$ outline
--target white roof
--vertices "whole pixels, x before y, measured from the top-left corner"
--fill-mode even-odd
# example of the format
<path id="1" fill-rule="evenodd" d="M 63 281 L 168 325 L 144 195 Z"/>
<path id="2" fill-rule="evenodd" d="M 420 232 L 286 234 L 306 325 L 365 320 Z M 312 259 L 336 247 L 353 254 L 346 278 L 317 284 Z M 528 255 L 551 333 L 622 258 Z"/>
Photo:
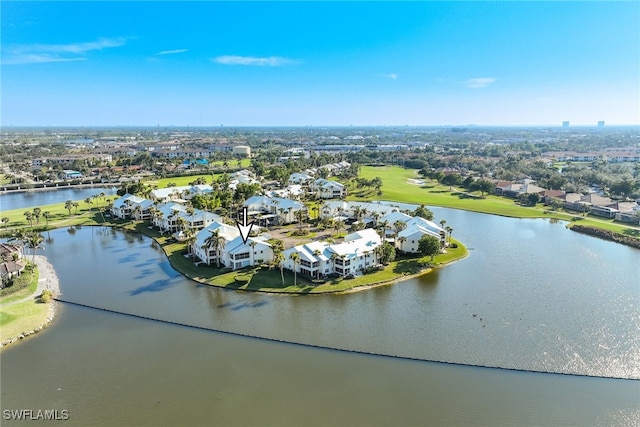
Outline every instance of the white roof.
<path id="1" fill-rule="evenodd" d="M 381 244 L 381 239 L 375 230 L 371 229 L 365 229 L 345 236 L 345 242 L 338 244 L 329 245 L 330 250 L 342 257 L 349 258 L 353 258 L 372 251 Z"/>
<path id="2" fill-rule="evenodd" d="M 440 238 L 440 234 L 431 230 L 425 228 L 418 225 L 413 225 L 406 229 L 405 229 L 398 233 L 398 238 L 405 237 L 403 238 L 409 239 L 413 238 L 417 240 L 421 238 L 425 234 Z"/>
<path id="3" fill-rule="evenodd" d="M 378 219 L 379 222 L 387 221 L 390 226 L 393 226 L 394 222 L 400 221 L 404 223 L 405 223 L 413 218 L 412 217 L 408 215 L 398 211 L 394 211 L 387 214 Z"/>
<path id="4" fill-rule="evenodd" d="M 267 207 L 274 206 L 278 209 L 286 209 L 290 208 L 293 210 L 298 210 L 303 208 L 303 204 L 294 200 L 276 197 L 262 196 L 252 196 L 244 202 L 244 206 L 258 205 L 266 208 Z"/>
<path id="5" fill-rule="evenodd" d="M 125 205 L 127 200 L 133 205 L 140 204 L 143 209 L 153 205 L 153 201 L 138 196 L 127 193 L 113 202 L 113 206 L 116 208 L 119 208 Z"/>
<path id="6" fill-rule="evenodd" d="M 220 236 L 224 238 L 226 241 L 230 241 L 240 235 L 237 226 L 232 226 L 216 221 L 196 233 L 196 244 L 199 248 L 204 245 L 207 238 L 214 232 L 218 230 Z"/>
<path id="7" fill-rule="evenodd" d="M 439 235 L 440 232 L 444 232 L 444 229 L 439 226 L 433 222 L 420 217 L 413 217 L 412 219 L 406 222 L 408 228 L 409 228 L 415 225 L 419 226 Z"/>
<path id="8" fill-rule="evenodd" d="M 256 247 L 265 246 L 269 247 L 272 246 L 263 239 L 256 237 L 249 237 L 245 244 L 241 236 L 237 236 L 237 237 L 227 243 L 225 247 L 225 251 L 230 254 L 233 254 L 246 252 L 250 252 L 256 248 L 251 249 L 251 243 L 254 242 L 256 243 Z"/>

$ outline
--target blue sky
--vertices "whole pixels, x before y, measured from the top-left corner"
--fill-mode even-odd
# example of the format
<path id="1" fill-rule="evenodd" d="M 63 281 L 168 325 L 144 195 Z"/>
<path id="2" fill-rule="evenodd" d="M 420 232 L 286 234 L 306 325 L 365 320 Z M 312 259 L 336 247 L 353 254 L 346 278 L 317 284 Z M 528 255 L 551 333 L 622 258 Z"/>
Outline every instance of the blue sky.
<path id="1" fill-rule="evenodd" d="M 1 124 L 8 126 L 98 126 L 121 125 L 232 126 L 295 125 L 558 125 L 564 120 L 583 125 L 640 123 L 640 2 L 191 2 L 1 2 Z"/>

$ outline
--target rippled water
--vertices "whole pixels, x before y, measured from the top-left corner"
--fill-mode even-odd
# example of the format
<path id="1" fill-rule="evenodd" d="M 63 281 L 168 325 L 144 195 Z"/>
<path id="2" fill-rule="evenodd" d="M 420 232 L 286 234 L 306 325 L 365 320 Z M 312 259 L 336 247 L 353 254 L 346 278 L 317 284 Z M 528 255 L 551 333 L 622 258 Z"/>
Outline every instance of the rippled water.
<path id="1" fill-rule="evenodd" d="M 434 208 L 454 229 L 454 235 L 472 248 L 468 258 L 423 277 L 355 294 L 295 297 L 232 292 L 193 284 L 172 270 L 160 249 L 149 238 L 108 229 L 83 227 L 72 234 L 65 230 L 53 231 L 46 251 L 60 278 L 65 299 L 119 311 L 244 334 L 331 347 L 426 359 L 531 370 L 640 379 L 640 251 L 568 231 L 562 224 L 539 220 L 519 220 Z M 342 424 L 334 416 L 354 416 L 353 422 L 371 424 L 415 424 L 422 416 L 436 424 L 467 424 L 479 419 L 481 424 L 621 424 L 640 419 L 640 388 L 636 381 L 573 378 L 433 365 L 330 352 L 223 336 L 65 306 L 55 325 L 39 337 L 3 352 L 3 400 L 18 403 L 26 391 L 14 374 L 5 377 L 7 366 L 22 371 L 18 358 L 34 359 L 36 351 L 53 351 L 55 365 L 75 373 L 71 395 L 84 401 L 94 382 L 83 385 L 79 378 L 99 378 L 100 386 L 114 394 L 105 404 L 100 413 L 104 418 L 117 404 L 122 381 L 134 389 L 125 393 L 176 398 L 173 391 L 149 389 L 149 382 L 161 387 L 168 379 L 154 377 L 155 369 L 178 384 L 188 401 L 201 402 L 200 392 L 216 394 L 218 381 L 222 390 L 219 405 L 222 422 L 243 424 L 251 414 L 233 414 L 242 400 L 255 404 L 255 417 L 280 398 L 304 411 L 316 408 L 313 399 L 326 403 L 348 398 L 349 392 L 370 399 L 317 417 L 318 424 Z M 315 424 L 287 405 L 264 418 L 280 424 Z M 384 395 L 404 409 L 405 419 L 388 407 Z M 102 363 L 113 366 L 112 357 L 123 362 L 110 374 L 102 373 Z M 69 382 L 63 373 L 51 379 L 44 373 L 44 383 Z M 19 390 L 18 396 L 5 395 L 5 386 Z M 42 392 L 44 401 L 56 395 Z M 432 407 L 435 400 L 444 407 L 438 410 Z M 299 404 L 306 394 L 312 399 Z M 384 417 L 382 407 L 391 411 Z"/>

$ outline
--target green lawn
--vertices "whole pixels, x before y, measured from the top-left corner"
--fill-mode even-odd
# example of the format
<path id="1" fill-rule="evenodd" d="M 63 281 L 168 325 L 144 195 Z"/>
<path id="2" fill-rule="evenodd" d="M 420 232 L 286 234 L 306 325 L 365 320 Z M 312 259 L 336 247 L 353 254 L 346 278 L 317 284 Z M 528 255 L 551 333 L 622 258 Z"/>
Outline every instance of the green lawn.
<path id="1" fill-rule="evenodd" d="M 0 341 L 4 341 L 11 338 L 32 330 L 43 324 L 47 319 L 49 308 L 49 304 L 38 303 L 33 300 L 23 302 L 11 305 L 6 307 L 0 308 Z"/>
<path id="2" fill-rule="evenodd" d="M 204 178 L 207 184 L 211 184 L 212 180 L 212 174 L 202 174 L 190 176 L 186 176 L 167 178 L 161 178 L 163 179 L 145 181 L 146 184 L 152 185 L 156 185 L 160 188 L 166 188 L 169 183 L 174 183 L 178 186 L 187 186 L 191 182 L 195 181 L 199 178 Z M 218 175 L 213 175 L 215 178 Z"/>
<path id="3" fill-rule="evenodd" d="M 574 222 L 576 217 L 578 223 L 626 234 L 633 234 L 640 233 L 640 228 L 620 223 L 613 220 L 592 216 L 582 217 L 578 212 L 551 211 L 549 207 L 539 204 L 534 207 L 525 207 L 518 205 L 514 199 L 490 195 L 481 198 L 479 193 L 470 194 L 458 189 L 440 185 L 436 182 L 425 178 L 423 185 L 415 185 L 408 182 L 410 178 L 415 179 L 419 178 L 415 170 L 406 169 L 396 166 L 363 166 L 360 173 L 361 177 L 371 179 L 377 176 L 383 180 L 382 196 L 373 195 L 370 191 L 365 197 L 360 197 L 357 190 L 353 191 L 348 200 L 365 200 L 378 199 L 430 206 L 438 206 L 490 214 L 521 218 L 553 218 L 570 222 Z"/>

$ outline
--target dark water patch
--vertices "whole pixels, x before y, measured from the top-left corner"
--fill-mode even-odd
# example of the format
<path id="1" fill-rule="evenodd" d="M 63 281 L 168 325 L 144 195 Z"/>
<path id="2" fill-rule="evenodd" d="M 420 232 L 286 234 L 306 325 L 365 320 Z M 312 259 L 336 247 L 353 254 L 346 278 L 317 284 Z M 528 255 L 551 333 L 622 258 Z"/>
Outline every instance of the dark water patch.
<path id="1" fill-rule="evenodd" d="M 140 268 L 151 265 L 156 265 L 158 264 L 158 260 L 154 258 L 151 258 L 141 263 L 139 263 L 133 266 L 133 267 L 138 268 Z"/>
<path id="2" fill-rule="evenodd" d="M 154 281 L 148 285 L 139 287 L 129 292 L 129 296 L 136 296 L 148 292 L 160 292 L 165 290 L 176 285 L 173 281 L 166 279 L 160 279 Z"/>

